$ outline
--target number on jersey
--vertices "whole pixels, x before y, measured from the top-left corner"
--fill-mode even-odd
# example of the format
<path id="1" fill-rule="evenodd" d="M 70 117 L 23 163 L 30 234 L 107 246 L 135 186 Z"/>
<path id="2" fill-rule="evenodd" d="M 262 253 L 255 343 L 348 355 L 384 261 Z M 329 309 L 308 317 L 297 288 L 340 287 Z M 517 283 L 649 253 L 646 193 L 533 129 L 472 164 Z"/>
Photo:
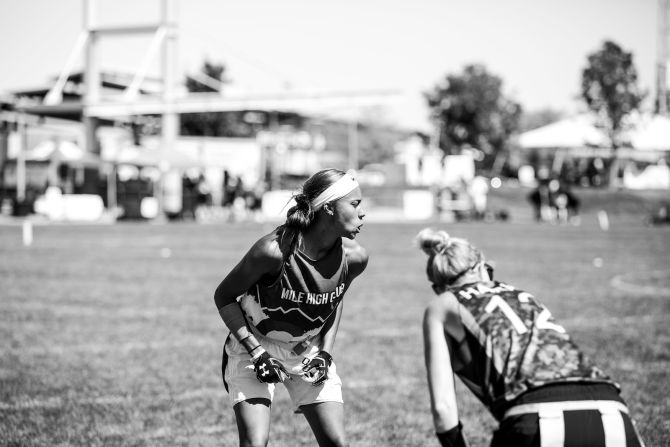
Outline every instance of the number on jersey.
<path id="1" fill-rule="evenodd" d="M 527 333 L 529 329 L 524 322 L 516 313 L 512 307 L 498 294 L 492 296 L 484 310 L 488 313 L 492 313 L 499 309 L 508 320 L 519 334 Z M 565 329 L 560 325 L 550 322 L 551 317 L 551 313 L 546 307 L 533 303 L 537 306 L 542 309 L 533 324 L 537 329 L 544 330 L 553 330 L 560 333 L 566 333 Z M 518 298 L 521 303 L 530 303 L 532 296 L 526 292 L 519 294 Z"/>

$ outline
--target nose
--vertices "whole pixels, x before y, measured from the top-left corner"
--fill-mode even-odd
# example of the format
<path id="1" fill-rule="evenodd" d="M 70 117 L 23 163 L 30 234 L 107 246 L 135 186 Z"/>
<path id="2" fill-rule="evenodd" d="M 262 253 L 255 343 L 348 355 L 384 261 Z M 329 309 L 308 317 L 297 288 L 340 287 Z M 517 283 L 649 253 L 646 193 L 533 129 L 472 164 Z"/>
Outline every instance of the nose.
<path id="1" fill-rule="evenodd" d="M 363 219 L 364 218 L 366 214 L 363 208 L 360 208 L 358 212 L 359 219 Z"/>

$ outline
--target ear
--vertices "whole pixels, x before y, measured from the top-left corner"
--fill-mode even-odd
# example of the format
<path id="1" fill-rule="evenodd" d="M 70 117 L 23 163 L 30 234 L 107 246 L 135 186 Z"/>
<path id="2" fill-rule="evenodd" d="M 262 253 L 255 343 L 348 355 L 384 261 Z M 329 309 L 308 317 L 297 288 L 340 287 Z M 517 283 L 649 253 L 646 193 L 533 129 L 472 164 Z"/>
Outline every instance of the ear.
<path id="1" fill-rule="evenodd" d="M 324 204 L 323 208 L 326 213 L 327 214 L 331 216 L 334 214 L 334 208 L 331 202 L 328 202 Z"/>

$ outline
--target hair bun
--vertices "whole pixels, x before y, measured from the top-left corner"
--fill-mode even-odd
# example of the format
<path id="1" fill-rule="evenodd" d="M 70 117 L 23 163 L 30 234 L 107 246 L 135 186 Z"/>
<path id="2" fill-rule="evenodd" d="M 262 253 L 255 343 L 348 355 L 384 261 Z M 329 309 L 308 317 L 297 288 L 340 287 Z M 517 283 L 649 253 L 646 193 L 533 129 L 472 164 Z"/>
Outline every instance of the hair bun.
<path id="1" fill-rule="evenodd" d="M 307 210 L 310 208 L 310 202 L 306 195 L 304 193 L 300 193 L 296 195 L 295 194 L 294 199 L 298 208 L 302 209 Z"/>
<path id="2" fill-rule="evenodd" d="M 434 235 L 434 248 L 436 252 L 442 252 L 450 247 L 452 240 L 448 233 L 444 231 L 437 231 Z"/>
<path id="3" fill-rule="evenodd" d="M 447 232 L 441 230 L 437 231 L 429 228 L 425 228 L 419 232 L 416 238 L 417 245 L 427 254 L 438 253 L 447 249 L 451 244 L 451 238 Z"/>

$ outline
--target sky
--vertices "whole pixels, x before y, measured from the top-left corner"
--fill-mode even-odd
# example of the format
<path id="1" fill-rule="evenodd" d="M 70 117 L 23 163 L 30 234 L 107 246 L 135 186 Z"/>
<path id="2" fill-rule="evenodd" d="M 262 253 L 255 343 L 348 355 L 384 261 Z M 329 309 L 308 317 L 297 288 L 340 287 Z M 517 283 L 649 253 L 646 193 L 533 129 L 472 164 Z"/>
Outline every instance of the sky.
<path id="1" fill-rule="evenodd" d="M 503 92 L 529 111 L 549 108 L 569 114 L 584 108 L 578 100 L 581 73 L 589 54 L 599 50 L 605 40 L 611 40 L 633 54 L 641 88 L 654 95 L 656 77 L 658 0 L 259 0 L 176 0 L 180 76 L 197 71 L 205 60 L 225 64 L 231 90 L 248 93 L 287 90 L 297 92 L 304 90 L 373 92 L 382 89 L 398 92 L 383 103 L 385 118 L 403 127 L 428 129 L 428 113 L 421 95 L 452 74 L 459 74 L 467 64 L 479 63 L 503 80 Z M 83 0 L 2 0 L 0 19 L 0 92 L 44 86 L 63 69 L 83 28 Z M 159 16 L 161 0 L 92 0 L 99 25 L 123 25 L 155 22 Z M 148 53 L 150 37 L 107 37 L 99 43 L 102 69 L 134 72 Z M 159 58 L 150 65 L 157 74 Z M 83 67 L 83 57 L 78 57 L 76 67 Z M 651 107 L 650 98 L 644 105 Z"/>

